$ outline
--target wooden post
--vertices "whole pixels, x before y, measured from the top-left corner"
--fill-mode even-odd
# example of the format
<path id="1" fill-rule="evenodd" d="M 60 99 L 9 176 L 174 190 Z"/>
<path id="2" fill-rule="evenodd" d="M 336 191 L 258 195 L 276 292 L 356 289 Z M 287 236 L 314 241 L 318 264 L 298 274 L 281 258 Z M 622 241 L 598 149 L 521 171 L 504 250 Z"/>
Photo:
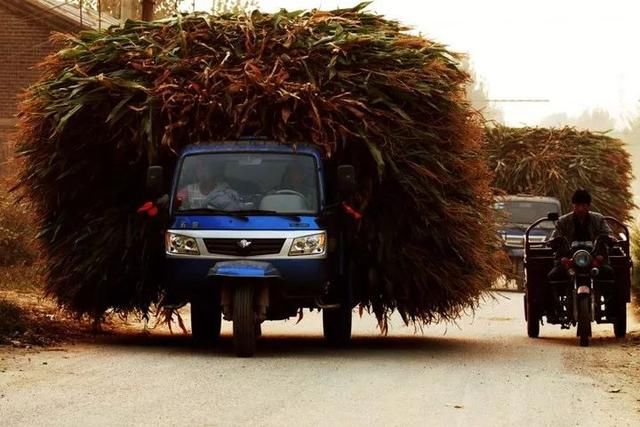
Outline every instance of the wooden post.
<path id="1" fill-rule="evenodd" d="M 146 21 L 150 21 L 153 20 L 154 12 L 154 5 L 155 1 L 153 0 L 142 0 L 142 20 Z"/>

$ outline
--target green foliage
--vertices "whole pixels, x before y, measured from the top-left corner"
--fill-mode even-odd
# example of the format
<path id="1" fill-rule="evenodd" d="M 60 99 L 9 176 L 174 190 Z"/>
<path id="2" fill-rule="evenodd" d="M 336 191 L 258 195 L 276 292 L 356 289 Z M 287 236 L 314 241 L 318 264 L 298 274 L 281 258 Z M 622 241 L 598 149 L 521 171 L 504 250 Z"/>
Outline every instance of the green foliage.
<path id="1" fill-rule="evenodd" d="M 24 266 L 31 265 L 36 259 L 38 254 L 35 243 L 35 226 L 33 222 L 33 216 L 30 211 L 28 204 L 23 201 L 19 201 L 11 194 L 7 193 L 8 187 L 5 183 L 0 183 L 0 193 L 2 196 L 0 199 L 0 267 L 13 266 Z"/>

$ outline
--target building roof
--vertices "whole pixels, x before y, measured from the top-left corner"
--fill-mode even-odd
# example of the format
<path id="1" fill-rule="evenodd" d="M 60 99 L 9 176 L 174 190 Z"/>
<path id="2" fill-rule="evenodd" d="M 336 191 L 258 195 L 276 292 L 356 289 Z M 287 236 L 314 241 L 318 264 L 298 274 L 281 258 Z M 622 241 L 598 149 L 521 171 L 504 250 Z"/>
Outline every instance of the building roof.
<path id="1" fill-rule="evenodd" d="M 104 13 L 100 16 L 94 12 L 82 10 L 78 7 L 63 0 L 2 0 L 1 5 L 16 12 L 28 15 L 29 18 L 35 21 L 47 22 L 56 27 L 63 29 L 77 30 L 78 28 L 91 29 L 105 29 L 115 25 L 119 25 L 119 21 L 108 14 Z"/>

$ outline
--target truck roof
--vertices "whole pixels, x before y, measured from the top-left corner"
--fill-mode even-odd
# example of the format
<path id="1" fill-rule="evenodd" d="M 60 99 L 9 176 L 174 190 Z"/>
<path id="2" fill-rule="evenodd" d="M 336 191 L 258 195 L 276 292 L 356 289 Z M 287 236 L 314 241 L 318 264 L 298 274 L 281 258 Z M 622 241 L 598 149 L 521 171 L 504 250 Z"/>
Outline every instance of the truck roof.
<path id="1" fill-rule="evenodd" d="M 255 139 L 247 139 L 247 140 L 202 142 L 186 146 L 182 151 L 181 156 L 200 154 L 228 152 L 268 152 L 291 153 L 299 153 L 312 155 L 315 157 L 322 157 L 322 152 L 318 147 L 312 144 L 306 143 L 281 143 L 274 141 Z"/>
<path id="2" fill-rule="evenodd" d="M 531 202 L 552 203 L 560 205 L 560 202 L 557 198 L 544 196 L 520 195 L 507 195 L 505 196 L 500 196 L 495 199 L 498 201 L 526 201 Z"/>

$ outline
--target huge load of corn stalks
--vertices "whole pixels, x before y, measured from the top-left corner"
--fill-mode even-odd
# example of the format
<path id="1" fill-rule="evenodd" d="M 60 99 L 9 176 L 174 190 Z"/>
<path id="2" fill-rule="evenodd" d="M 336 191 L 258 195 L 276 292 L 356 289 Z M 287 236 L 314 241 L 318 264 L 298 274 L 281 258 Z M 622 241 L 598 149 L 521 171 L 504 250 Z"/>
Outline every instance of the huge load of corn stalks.
<path id="1" fill-rule="evenodd" d="M 629 221 L 634 204 L 630 186 L 633 178 L 630 155 L 625 149 L 623 142 L 604 133 L 579 130 L 571 127 L 557 128 L 536 128 L 528 127 L 514 128 L 497 125 L 486 129 L 489 166 L 495 173 L 495 187 L 509 194 L 525 194 L 557 197 L 561 202 L 565 212 L 571 208 L 571 197 L 576 188 L 585 188 L 592 193 L 594 210 L 617 218 L 623 221 Z"/>
<path id="2" fill-rule="evenodd" d="M 163 297 L 161 232 L 135 212 L 144 199 L 145 170 L 149 164 L 161 164 L 171 173 L 180 150 L 187 144 L 260 136 L 286 143 L 308 141 L 320 147 L 331 161 L 356 163 L 360 188 L 353 202 L 364 214 L 353 237 L 359 244 L 359 263 L 367 266 L 357 290 L 361 306 L 371 310 L 381 319 L 397 309 L 407 322 L 430 322 L 455 318 L 461 311 L 474 306 L 495 275 L 487 256 L 494 242 L 489 171 L 482 157 L 482 131 L 476 116 L 464 99 L 468 76 L 458 67 L 458 58 L 441 45 L 407 33 L 402 25 L 368 12 L 361 5 L 351 9 L 265 14 L 255 12 L 248 16 L 183 16 L 155 22 L 127 22 L 124 27 L 57 38 L 66 46 L 42 65 L 43 79 L 27 92 L 20 116 L 21 144 L 25 159 L 22 187 L 30 195 L 41 218 L 41 235 L 48 257 L 48 291 L 64 306 L 77 313 L 98 316 L 110 308 L 120 312 L 146 311 Z"/>

